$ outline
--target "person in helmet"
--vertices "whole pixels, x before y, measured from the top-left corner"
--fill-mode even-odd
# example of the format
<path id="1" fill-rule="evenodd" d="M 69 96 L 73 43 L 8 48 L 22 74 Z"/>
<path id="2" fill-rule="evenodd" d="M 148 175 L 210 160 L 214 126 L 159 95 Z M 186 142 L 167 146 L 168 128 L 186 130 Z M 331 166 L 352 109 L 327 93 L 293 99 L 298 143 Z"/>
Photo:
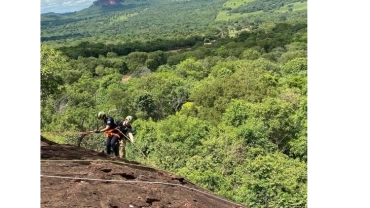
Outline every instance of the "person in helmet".
<path id="1" fill-rule="evenodd" d="M 121 138 L 120 132 L 117 128 L 117 125 L 112 117 L 108 116 L 103 112 L 99 112 L 97 116 L 98 118 L 99 119 L 103 121 L 105 125 L 105 127 L 104 129 L 93 131 L 96 133 L 100 133 L 105 132 L 107 136 L 106 141 L 106 152 L 109 156 L 110 155 L 112 151 L 112 149 L 115 156 L 118 157 L 118 143 Z"/>
<path id="2" fill-rule="evenodd" d="M 126 150 L 125 152 L 126 144 L 126 140 L 129 139 L 133 144 L 134 142 L 134 138 L 133 136 L 131 123 L 133 118 L 132 116 L 127 116 L 123 121 L 121 125 L 120 129 L 123 135 L 122 139 L 119 142 L 119 157 L 121 158 L 125 158 L 126 156 Z"/>

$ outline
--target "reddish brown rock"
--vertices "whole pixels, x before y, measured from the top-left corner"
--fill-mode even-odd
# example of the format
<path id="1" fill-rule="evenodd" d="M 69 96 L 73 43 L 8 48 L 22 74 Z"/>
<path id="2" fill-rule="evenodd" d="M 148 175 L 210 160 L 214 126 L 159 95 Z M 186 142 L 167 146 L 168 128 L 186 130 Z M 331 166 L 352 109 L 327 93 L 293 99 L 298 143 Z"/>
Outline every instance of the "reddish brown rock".
<path id="1" fill-rule="evenodd" d="M 92 5 L 97 6 L 104 6 L 117 5 L 125 1 L 123 0 L 98 0 L 92 3 L 94 4 Z"/>
<path id="2" fill-rule="evenodd" d="M 114 207 L 118 208 L 129 207 L 133 208 L 156 207 L 196 207 L 209 208 L 226 207 L 230 208 L 245 207 L 236 203 L 230 201 L 209 191 L 195 185 L 185 178 L 132 161 L 114 158 L 112 158 L 107 155 L 80 147 L 69 145 L 60 145 L 41 137 L 41 207 L 92 207 L 103 208 Z"/>

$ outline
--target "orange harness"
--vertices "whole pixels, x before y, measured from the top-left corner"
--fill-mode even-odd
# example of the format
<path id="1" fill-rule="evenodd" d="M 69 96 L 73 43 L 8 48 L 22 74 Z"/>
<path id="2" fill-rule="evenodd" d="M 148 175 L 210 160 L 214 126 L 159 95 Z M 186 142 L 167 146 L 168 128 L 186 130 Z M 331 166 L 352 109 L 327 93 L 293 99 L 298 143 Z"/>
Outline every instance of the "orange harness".
<path id="1" fill-rule="evenodd" d="M 110 138 L 114 136 L 118 137 L 119 140 L 121 137 L 119 133 L 115 133 L 112 131 L 118 130 L 119 132 L 119 129 L 117 128 L 113 128 L 115 129 L 110 129 L 105 131 L 105 133 L 108 135 L 106 136 Z"/>

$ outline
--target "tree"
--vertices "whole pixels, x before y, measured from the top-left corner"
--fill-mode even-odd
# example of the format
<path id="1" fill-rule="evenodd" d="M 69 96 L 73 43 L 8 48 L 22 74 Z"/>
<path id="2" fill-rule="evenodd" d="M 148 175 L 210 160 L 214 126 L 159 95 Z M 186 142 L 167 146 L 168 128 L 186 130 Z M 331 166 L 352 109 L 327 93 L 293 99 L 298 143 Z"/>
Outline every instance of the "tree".
<path id="1" fill-rule="evenodd" d="M 63 84 L 61 74 L 61 70 L 68 69 L 68 65 L 67 58 L 61 54 L 62 53 L 50 47 L 44 46 L 46 45 L 41 45 L 41 99 L 44 100 L 49 96 L 60 92 L 59 86 Z"/>
<path id="2" fill-rule="evenodd" d="M 177 74 L 185 79 L 189 79 L 200 80 L 207 76 L 209 72 L 208 70 L 201 65 L 201 63 L 192 58 L 189 58 L 176 65 L 175 71 Z"/>
<path id="3" fill-rule="evenodd" d="M 150 155 L 154 159 L 156 164 L 160 167 L 175 172 L 181 168 L 185 166 L 187 160 L 198 153 L 198 147 L 200 147 L 203 139 L 205 138 L 208 133 L 209 129 L 209 125 L 208 123 L 193 117 L 189 117 L 182 115 L 170 115 L 165 119 L 159 122 L 156 127 L 156 136 L 158 139 L 153 143 L 155 152 L 154 150 Z"/>
<path id="4" fill-rule="evenodd" d="M 127 61 L 126 62 L 131 72 L 136 70 L 138 67 L 142 66 L 146 66 L 146 62 L 148 58 L 148 54 L 145 52 L 131 52 L 126 58 Z"/>
<path id="5" fill-rule="evenodd" d="M 167 63 L 167 58 L 165 54 L 161 51 L 157 51 L 148 54 L 148 59 L 146 61 L 146 66 L 153 71 L 156 71 L 159 66 Z"/>
<path id="6" fill-rule="evenodd" d="M 307 51 L 301 50 L 296 50 L 294 51 L 288 51 L 282 54 L 279 60 L 280 63 L 284 64 L 291 60 L 295 59 L 296 58 L 306 58 L 307 56 Z"/>
<path id="7" fill-rule="evenodd" d="M 281 70 L 282 74 L 286 75 L 290 74 L 307 76 L 307 58 L 295 58 L 289 61 L 284 64 Z"/>
<path id="8" fill-rule="evenodd" d="M 244 51 L 242 55 L 243 58 L 247 60 L 254 60 L 259 58 L 261 54 L 256 50 L 252 49 L 248 49 Z"/>
<path id="9" fill-rule="evenodd" d="M 237 167 L 231 180 L 237 183 L 233 185 L 238 188 L 232 192 L 234 192 L 233 199 L 247 205 L 252 208 L 263 207 L 306 207 L 307 201 L 307 166 L 305 163 L 292 159 L 285 155 L 278 152 L 271 154 L 267 153 L 257 147 L 248 151 L 247 159 L 244 164 Z"/>

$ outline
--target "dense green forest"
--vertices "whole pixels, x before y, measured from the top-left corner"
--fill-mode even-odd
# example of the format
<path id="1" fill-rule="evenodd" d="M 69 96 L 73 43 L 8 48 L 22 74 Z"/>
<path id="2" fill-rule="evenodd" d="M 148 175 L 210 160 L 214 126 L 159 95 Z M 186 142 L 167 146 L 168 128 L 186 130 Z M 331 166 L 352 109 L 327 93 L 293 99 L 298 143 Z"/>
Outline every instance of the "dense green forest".
<path id="1" fill-rule="evenodd" d="M 209 0 L 192 1 L 146 0 L 140 1 L 127 1 L 119 7 L 99 8 L 93 7 L 74 13 L 41 15 L 41 132 L 83 132 L 100 128 L 104 125 L 96 118 L 97 111 L 105 111 L 118 120 L 130 115 L 134 117 L 133 124 L 136 147 L 128 143 L 128 159 L 169 171 L 185 177 L 196 184 L 234 201 L 252 208 L 263 207 L 307 207 L 307 22 L 305 9 L 293 10 L 303 2 L 288 0 L 284 1 L 250 0 L 213 1 Z M 91 134 L 83 140 L 81 146 L 99 151 L 104 149 L 104 134 Z M 77 144 L 80 135 L 43 133 L 45 137 L 61 143 Z M 232 19 L 219 19 L 222 12 L 227 12 Z M 104 24 L 92 24 L 99 18 Z M 195 19 L 182 18 L 186 13 Z M 125 22 L 125 27 L 118 27 L 119 23 Z M 154 15 L 154 8 L 158 10 L 158 14 Z M 248 16 L 231 16 L 240 14 Z"/>
<path id="2" fill-rule="evenodd" d="M 303 0 L 303 3 L 292 0 L 283 0 L 279 1 L 279 5 L 269 9 L 265 13 L 263 10 L 250 12 L 242 9 L 249 8 L 250 0 L 190 0 L 184 1 L 162 0 L 127 0 L 118 6 L 99 7 L 95 6 L 76 12 L 61 14 L 49 13 L 41 15 L 41 40 L 44 44 L 59 45 L 74 45 L 78 42 L 83 41 L 87 41 L 97 43 L 101 42 L 108 44 L 120 44 L 128 42 L 147 41 L 170 39 L 186 38 L 197 36 L 207 39 L 211 39 L 215 36 L 232 36 L 244 29 L 258 26 L 265 22 L 273 22 L 277 23 L 282 21 L 292 23 L 305 22 L 307 14 L 307 2 Z M 258 6 L 267 5 L 266 1 L 256 0 Z M 276 2 L 268 0 L 267 2 Z"/>

